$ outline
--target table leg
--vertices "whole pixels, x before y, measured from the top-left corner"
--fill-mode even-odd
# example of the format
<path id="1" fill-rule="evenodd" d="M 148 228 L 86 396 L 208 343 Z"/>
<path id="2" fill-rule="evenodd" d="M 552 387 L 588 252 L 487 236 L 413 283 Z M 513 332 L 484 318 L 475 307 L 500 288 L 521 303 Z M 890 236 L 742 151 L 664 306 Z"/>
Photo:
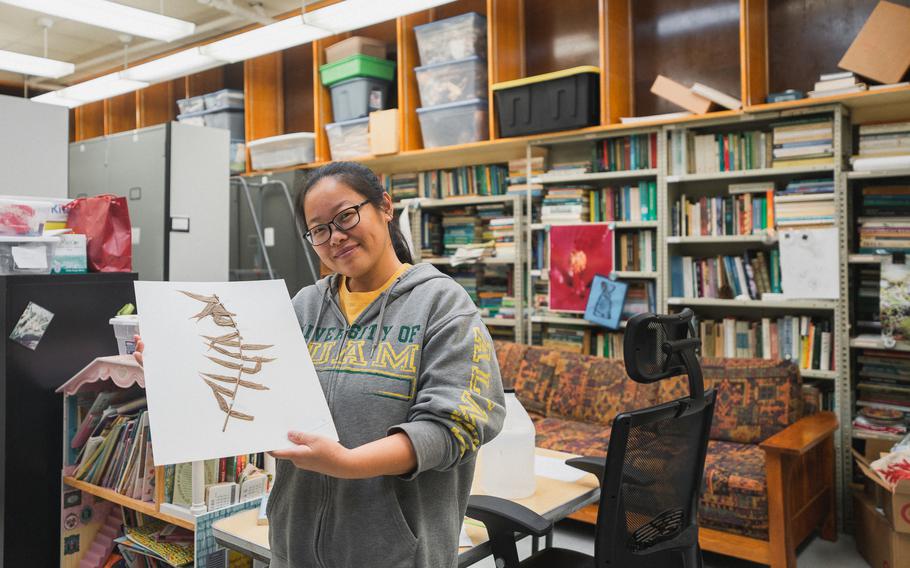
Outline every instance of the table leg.
<path id="1" fill-rule="evenodd" d="M 539 537 L 533 535 L 532 540 L 532 551 L 531 549 L 532 554 L 537 553 L 539 549 Z"/>
<path id="2" fill-rule="evenodd" d="M 548 548 L 552 548 L 553 544 L 553 529 L 551 528 L 550 532 L 547 533 L 545 539 L 545 547 Z"/>

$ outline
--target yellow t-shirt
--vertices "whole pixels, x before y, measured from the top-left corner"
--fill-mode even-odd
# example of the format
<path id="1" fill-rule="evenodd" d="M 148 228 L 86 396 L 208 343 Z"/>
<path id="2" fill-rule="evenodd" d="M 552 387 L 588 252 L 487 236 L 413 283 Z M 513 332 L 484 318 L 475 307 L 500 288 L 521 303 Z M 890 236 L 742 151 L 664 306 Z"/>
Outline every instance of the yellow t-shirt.
<path id="1" fill-rule="evenodd" d="M 388 288 L 393 284 L 395 280 L 407 270 L 413 266 L 408 263 L 404 263 L 381 287 L 373 291 L 359 292 L 350 292 L 346 284 L 346 277 L 342 276 L 339 288 L 339 301 L 341 309 L 347 319 L 348 323 L 352 324 L 363 311 Z"/>

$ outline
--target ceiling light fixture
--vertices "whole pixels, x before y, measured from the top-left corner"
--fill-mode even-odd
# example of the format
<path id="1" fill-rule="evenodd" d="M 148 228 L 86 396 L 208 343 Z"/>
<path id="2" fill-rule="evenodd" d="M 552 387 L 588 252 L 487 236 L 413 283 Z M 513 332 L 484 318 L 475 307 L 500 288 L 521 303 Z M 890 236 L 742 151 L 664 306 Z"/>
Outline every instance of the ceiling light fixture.
<path id="1" fill-rule="evenodd" d="M 332 32 L 328 30 L 305 24 L 302 17 L 298 15 L 275 23 L 242 33 L 202 46 L 200 50 L 202 54 L 227 62 L 234 62 L 253 58 L 306 43 L 329 36 Z"/>
<path id="2" fill-rule="evenodd" d="M 304 14 L 304 20 L 307 24 L 327 29 L 335 33 L 339 33 L 361 28 L 405 15 L 435 7 L 452 2 L 453 0 L 344 0 L 335 4 Z"/>
<path id="3" fill-rule="evenodd" d="M 223 65 L 224 61 L 202 54 L 199 47 L 194 47 L 126 69 L 120 74 L 122 78 L 150 83 L 162 82 L 200 72 Z"/>
<path id="4" fill-rule="evenodd" d="M 0 2 L 62 18 L 138 36 L 168 42 L 192 35 L 196 29 L 194 23 L 135 8 L 107 0 L 0 0 Z"/>
<path id="5" fill-rule="evenodd" d="M 72 108 L 79 105 L 104 99 L 128 93 L 148 86 L 148 83 L 124 78 L 118 72 L 99 77 L 58 90 L 43 94 L 32 98 L 34 101 L 65 106 Z"/>
<path id="6" fill-rule="evenodd" d="M 0 50 L 0 69 L 25 75 L 43 77 L 55 79 L 73 73 L 75 69 L 74 64 L 70 63 L 46 58 L 27 55 L 10 51 Z"/>

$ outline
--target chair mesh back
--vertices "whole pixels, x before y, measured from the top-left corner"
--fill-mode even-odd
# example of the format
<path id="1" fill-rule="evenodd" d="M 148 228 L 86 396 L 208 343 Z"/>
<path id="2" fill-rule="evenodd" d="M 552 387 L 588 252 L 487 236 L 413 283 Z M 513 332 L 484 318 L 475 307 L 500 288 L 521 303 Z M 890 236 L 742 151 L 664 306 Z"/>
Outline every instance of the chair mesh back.
<path id="1" fill-rule="evenodd" d="M 625 517 L 626 541 L 628 549 L 634 552 L 642 552 L 678 536 L 689 524 L 693 504 L 692 491 L 698 470 L 696 462 L 699 458 L 702 414 L 697 413 L 677 419 L 672 418 L 630 427 L 622 475 L 621 496 Z"/>

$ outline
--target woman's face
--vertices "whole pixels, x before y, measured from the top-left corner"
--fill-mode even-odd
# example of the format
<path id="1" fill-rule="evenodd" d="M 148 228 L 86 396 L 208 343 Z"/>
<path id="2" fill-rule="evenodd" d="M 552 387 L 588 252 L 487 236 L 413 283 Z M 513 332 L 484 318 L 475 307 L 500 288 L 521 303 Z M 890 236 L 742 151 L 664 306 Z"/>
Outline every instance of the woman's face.
<path id="1" fill-rule="evenodd" d="M 349 278 L 357 279 L 368 273 L 391 245 L 388 224 L 391 219 L 391 199 L 385 194 L 384 199 L 385 212 L 369 202 L 359 208 L 360 222 L 350 230 L 342 231 L 331 225 L 331 236 L 328 241 L 314 248 L 322 262 L 332 271 L 342 274 Z M 321 179 L 306 193 L 304 207 L 307 231 L 320 224 L 330 224 L 339 212 L 362 203 L 366 198 L 345 183 L 330 176 Z"/>

